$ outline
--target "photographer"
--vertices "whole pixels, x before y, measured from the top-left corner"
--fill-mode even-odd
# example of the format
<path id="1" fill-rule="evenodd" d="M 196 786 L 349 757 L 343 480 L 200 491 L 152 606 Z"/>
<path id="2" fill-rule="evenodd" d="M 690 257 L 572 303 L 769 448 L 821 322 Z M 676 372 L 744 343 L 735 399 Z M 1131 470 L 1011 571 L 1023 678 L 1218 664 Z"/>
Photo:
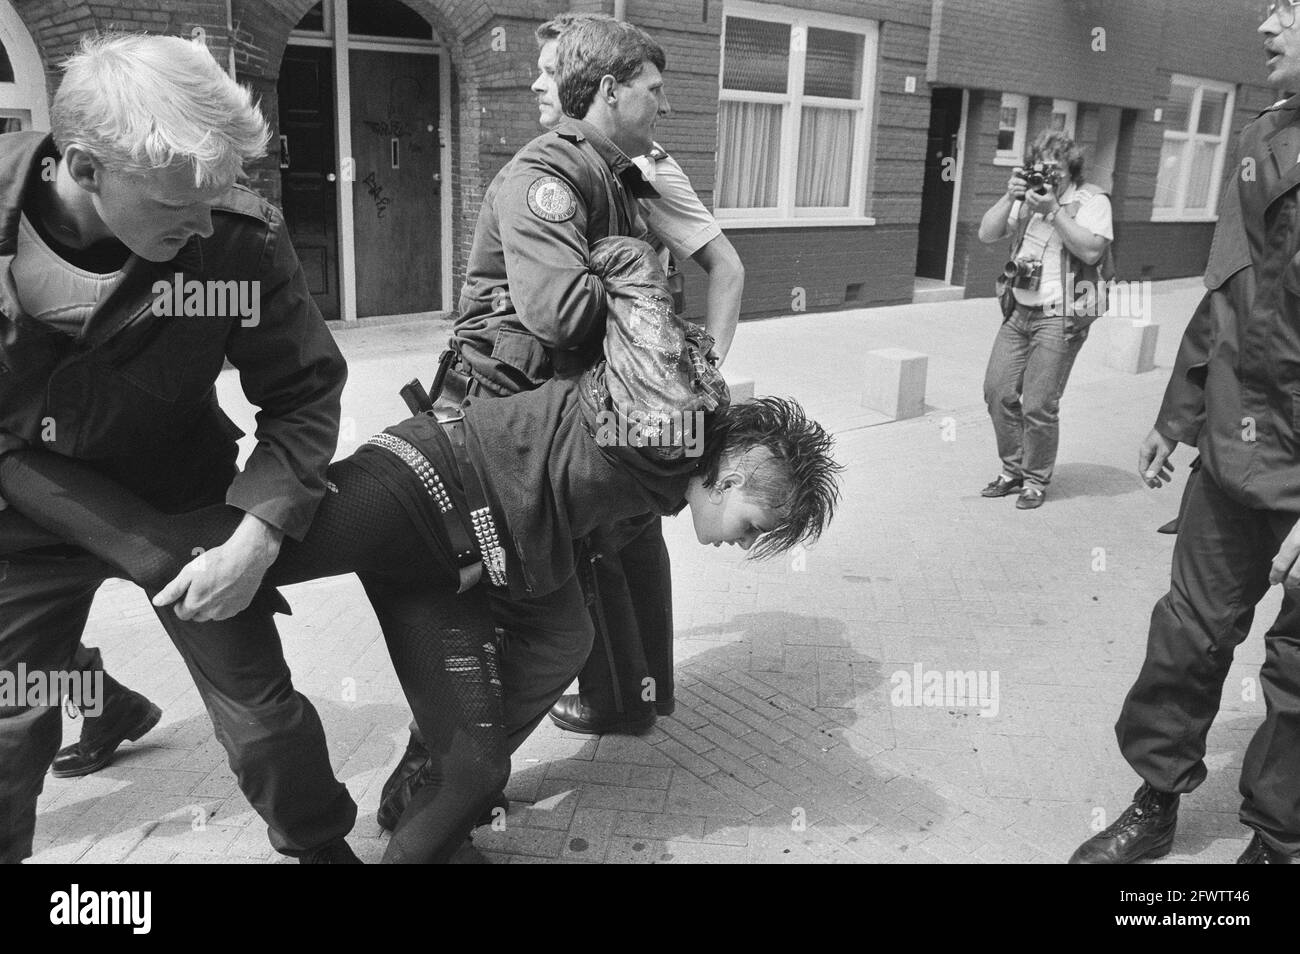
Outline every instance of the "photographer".
<path id="1" fill-rule="evenodd" d="M 978 237 L 986 245 L 1012 237 L 1010 258 L 998 287 L 1004 317 L 986 371 L 984 391 L 1002 462 L 1002 472 L 982 490 L 983 497 L 1002 497 L 1019 491 L 1018 509 L 1034 509 L 1042 505 L 1053 471 L 1058 443 L 1059 402 L 1076 356 L 1087 335 L 1087 326 L 1101 314 L 1098 266 L 1106 257 L 1113 237 L 1111 205 L 1102 188 L 1084 182 L 1082 150 L 1064 133 L 1046 130 L 1034 140 L 1024 166 L 1014 169 L 1006 192 L 982 219 Z M 1076 287 L 1083 287 L 1088 294 L 1075 296 Z"/>

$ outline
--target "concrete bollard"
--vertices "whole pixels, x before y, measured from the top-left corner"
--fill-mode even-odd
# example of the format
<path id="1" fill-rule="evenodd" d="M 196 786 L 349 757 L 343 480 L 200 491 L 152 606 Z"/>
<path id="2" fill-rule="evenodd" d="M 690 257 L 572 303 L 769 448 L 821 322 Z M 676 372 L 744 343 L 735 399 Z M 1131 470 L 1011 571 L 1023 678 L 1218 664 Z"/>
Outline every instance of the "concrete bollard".
<path id="1" fill-rule="evenodd" d="M 1119 319 L 1112 323 L 1107 363 L 1112 367 L 1133 374 L 1142 374 L 1155 368 L 1154 359 L 1159 330 L 1159 324 L 1141 319 Z"/>
<path id="2" fill-rule="evenodd" d="M 740 403 L 754 399 L 755 394 L 755 383 L 753 378 L 738 375 L 723 368 L 723 375 L 729 390 L 732 403 Z"/>
<path id="3" fill-rule="evenodd" d="M 863 406 L 880 412 L 895 420 L 902 420 L 920 416 L 924 413 L 926 379 L 928 358 L 925 354 L 898 348 L 888 348 L 868 352 L 865 373 L 866 385 L 862 400 Z"/>

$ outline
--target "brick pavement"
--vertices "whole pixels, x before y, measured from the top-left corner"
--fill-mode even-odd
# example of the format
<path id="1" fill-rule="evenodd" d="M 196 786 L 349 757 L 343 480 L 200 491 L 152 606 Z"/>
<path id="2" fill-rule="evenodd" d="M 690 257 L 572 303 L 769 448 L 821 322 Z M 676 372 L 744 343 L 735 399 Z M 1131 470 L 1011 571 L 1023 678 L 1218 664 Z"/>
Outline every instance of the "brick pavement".
<path id="1" fill-rule="evenodd" d="M 581 738 L 544 724 L 516 755 L 509 812 L 495 826 L 478 829 L 463 862 L 1056 862 L 1126 805 L 1137 782 L 1115 750 L 1111 725 L 1141 659 L 1150 606 L 1166 587 L 1171 540 L 1153 531 L 1175 511 L 1185 469 L 1173 488 L 1150 493 L 1131 472 L 1136 448 L 1155 412 L 1181 328 L 1198 295 L 1194 282 L 1158 284 L 1155 316 L 1163 325 L 1157 372 L 1133 378 L 1104 367 L 1105 322 L 1085 347 L 1066 397 L 1058 473 L 1045 507 L 1030 513 L 977 495 L 998 466 L 979 386 L 997 319 L 989 300 L 774 319 L 743 326 L 730 364 L 757 379 L 759 393 L 794 394 L 836 433 L 846 469 L 843 506 L 827 538 L 810 550 L 762 565 L 695 545 L 686 519 L 665 524 L 676 570 L 677 712 L 640 737 Z M 47 780 L 38 822 L 36 862 L 276 862 L 261 823 L 241 799 L 185 671 L 137 590 L 110 582 L 97 600 L 88 633 L 118 678 L 153 697 L 165 710 L 161 725 L 102 772 L 79 780 Z M 385 843 L 373 818 L 380 784 L 404 743 L 408 718 L 373 618 L 354 578 L 309 583 L 285 591 L 296 611 L 281 626 L 297 685 L 319 706 L 336 768 L 363 808 L 351 841 L 365 861 L 378 860 Z M 1235 662 L 1209 752 L 1210 779 L 1184 803 L 1178 849 L 1168 861 L 1231 861 L 1246 841 L 1236 813 L 1236 776 L 1247 741 L 1263 714 L 1263 699 L 1249 690 L 1263 656 L 1259 634 L 1277 611 L 1274 594 Z M 345 449 L 400 414 L 393 385 L 428 370 L 442 330 L 399 326 L 342 333 L 353 371 L 345 401 Z M 879 417 L 858 407 L 854 374 L 865 350 L 892 344 L 930 354 L 929 412 L 922 419 L 879 427 Z M 997 674 L 997 709 L 960 697 L 917 706 L 899 684 L 919 670 Z"/>

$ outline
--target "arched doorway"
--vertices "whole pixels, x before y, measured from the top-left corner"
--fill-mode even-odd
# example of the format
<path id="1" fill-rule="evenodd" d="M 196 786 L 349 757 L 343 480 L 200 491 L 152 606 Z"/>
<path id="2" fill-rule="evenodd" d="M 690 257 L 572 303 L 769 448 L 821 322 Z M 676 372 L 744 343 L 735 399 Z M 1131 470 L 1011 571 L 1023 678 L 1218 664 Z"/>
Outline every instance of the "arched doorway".
<path id="1" fill-rule="evenodd" d="M 277 80 L 282 198 L 287 224 L 317 302 L 325 317 L 347 319 L 445 310 L 451 307 L 450 205 L 442 188 L 450 173 L 447 124 L 449 87 L 447 56 L 428 22 L 399 0 L 323 0 L 306 12 L 288 37 Z"/>
<path id="2" fill-rule="evenodd" d="M 36 45 L 22 20 L 8 0 L 0 0 L 0 132 L 28 129 L 49 130 L 48 98 L 42 61 Z"/>

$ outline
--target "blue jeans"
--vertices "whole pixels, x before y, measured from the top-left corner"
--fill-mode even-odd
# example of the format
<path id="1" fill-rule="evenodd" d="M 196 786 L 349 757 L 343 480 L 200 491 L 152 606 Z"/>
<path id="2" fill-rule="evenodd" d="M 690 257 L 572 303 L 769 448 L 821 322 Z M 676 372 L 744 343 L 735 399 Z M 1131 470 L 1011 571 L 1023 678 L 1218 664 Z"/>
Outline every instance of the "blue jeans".
<path id="1" fill-rule="evenodd" d="M 1042 308 L 1029 308 L 1018 304 L 1011 317 L 1005 320 L 997 335 L 985 375 L 984 396 L 993 425 L 1004 473 L 1013 478 L 1023 478 L 1026 484 L 1045 488 L 1051 481 L 1059 440 L 1059 403 L 1078 352 L 1087 336 L 1087 329 L 1069 338 L 1065 332 L 1065 316 L 1045 315 Z"/>

